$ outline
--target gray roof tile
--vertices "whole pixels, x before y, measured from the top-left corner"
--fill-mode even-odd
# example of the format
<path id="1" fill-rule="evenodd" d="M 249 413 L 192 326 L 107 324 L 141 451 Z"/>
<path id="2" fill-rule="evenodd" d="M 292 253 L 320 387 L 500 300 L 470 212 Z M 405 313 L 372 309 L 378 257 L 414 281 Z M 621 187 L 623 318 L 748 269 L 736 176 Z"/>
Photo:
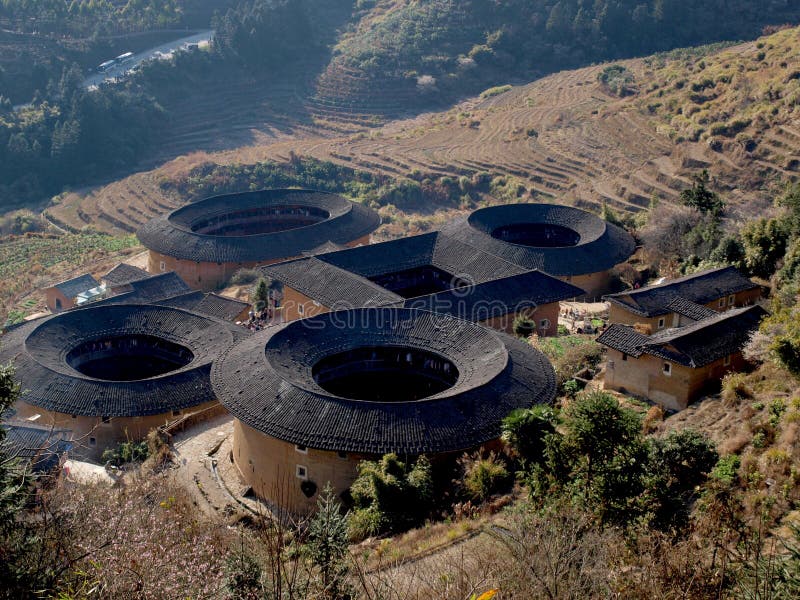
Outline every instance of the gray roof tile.
<path id="1" fill-rule="evenodd" d="M 321 449 L 379 454 L 390 452 L 413 454 L 456 451 L 476 446 L 500 436 L 502 419 L 514 409 L 553 401 L 556 392 L 553 368 L 541 353 L 517 339 L 462 320 L 423 311 L 383 308 L 328 313 L 263 331 L 227 351 L 211 370 L 214 388 L 220 401 L 243 423 L 277 439 Z M 312 367 L 325 356 L 364 346 L 406 346 L 433 352 L 449 359 L 457 368 L 460 376 L 453 387 L 423 400 L 386 402 L 346 399 L 323 390 L 312 377 Z M 339 322 L 351 319 L 346 328 Z"/>
<path id="2" fill-rule="evenodd" d="M 286 190 L 265 190 L 218 196 L 192 203 L 148 222 L 136 234 L 144 246 L 159 253 L 181 259 L 204 262 L 264 262 L 298 256 L 328 242 L 346 244 L 371 233 L 380 225 L 380 219 L 374 211 L 362 205 L 351 202 L 338 195 L 308 190 L 290 189 Z M 195 232 L 196 224 L 216 215 L 271 205 L 305 207 L 326 211 L 330 217 L 311 225 L 268 233 L 235 236 L 203 234 Z"/>
<path id="3" fill-rule="evenodd" d="M 666 281 L 660 284 L 608 295 L 604 298 L 636 314 L 648 317 L 659 316 L 673 311 L 668 306 L 678 298 L 698 304 L 703 305 L 725 296 L 747 290 L 760 288 L 759 286 L 743 275 L 733 267 L 723 267 L 700 272 L 680 278 Z"/>
<path id="4" fill-rule="evenodd" d="M 462 242 L 503 258 L 512 263 L 531 269 L 537 269 L 555 276 L 572 276 L 605 271 L 629 258 L 635 247 L 633 238 L 623 229 L 605 221 L 592 213 L 568 206 L 527 203 L 492 206 L 474 211 L 466 218 L 458 219 L 444 226 L 442 232 Z M 491 234 L 506 225 L 543 224 L 564 227 L 576 233 L 580 237 L 575 245 L 558 247 L 534 247 L 501 240 Z"/>

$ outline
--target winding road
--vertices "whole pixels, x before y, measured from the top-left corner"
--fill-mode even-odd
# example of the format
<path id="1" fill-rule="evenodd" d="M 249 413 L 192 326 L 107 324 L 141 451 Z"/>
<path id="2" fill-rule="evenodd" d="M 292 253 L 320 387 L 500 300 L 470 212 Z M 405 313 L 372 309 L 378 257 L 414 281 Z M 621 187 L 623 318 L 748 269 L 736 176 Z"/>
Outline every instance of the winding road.
<path id="1" fill-rule="evenodd" d="M 109 80 L 114 81 L 117 77 L 122 77 L 131 70 L 146 61 L 163 59 L 169 57 L 175 52 L 189 45 L 207 45 L 213 37 L 215 30 L 207 30 L 195 34 L 168 42 L 136 54 L 124 64 L 113 66 L 104 72 L 94 72 L 85 79 L 84 84 L 88 89 L 92 89 Z"/>

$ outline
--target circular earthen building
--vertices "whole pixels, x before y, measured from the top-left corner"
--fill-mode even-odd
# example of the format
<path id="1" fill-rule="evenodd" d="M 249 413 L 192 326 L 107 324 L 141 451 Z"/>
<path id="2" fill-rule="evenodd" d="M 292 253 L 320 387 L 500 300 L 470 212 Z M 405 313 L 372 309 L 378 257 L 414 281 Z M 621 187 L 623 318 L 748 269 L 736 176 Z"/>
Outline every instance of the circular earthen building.
<path id="1" fill-rule="evenodd" d="M 564 280 L 584 290 L 587 297 L 596 297 L 608 291 L 612 269 L 629 258 L 635 249 L 634 239 L 624 229 L 612 224 L 589 212 L 572 207 L 548 204 L 508 204 L 482 208 L 443 227 L 442 232 L 461 241 L 529 269 L 537 269 Z"/>
<path id="2" fill-rule="evenodd" d="M 347 490 L 357 475 L 358 462 L 392 452 L 408 458 L 424 454 L 434 458 L 475 448 L 499 439 L 502 419 L 515 409 L 553 401 L 556 387 L 553 368 L 542 354 L 522 341 L 468 321 L 430 312 L 393 308 L 370 308 L 326 313 L 260 332 L 228 350 L 212 367 L 212 382 L 219 401 L 234 415 L 233 459 L 243 478 L 259 496 L 297 513 L 313 509 L 316 492 L 329 482 L 338 494 Z"/>
<path id="3" fill-rule="evenodd" d="M 150 430 L 189 412 L 212 412 L 217 403 L 210 381 L 211 362 L 223 351 L 247 335 L 246 330 L 218 320 L 177 309 L 150 305 L 109 305 L 72 310 L 20 326 L 3 336 L 0 348 L 0 363 L 12 362 L 23 393 L 15 406 L 15 417 L 73 432 L 74 454 L 95 459 L 106 449 L 122 441 L 143 439 Z"/>
<path id="4" fill-rule="evenodd" d="M 380 225 L 380 217 L 372 210 L 331 193 L 294 189 L 276 189 L 217 196 L 189 204 L 150 221 L 137 232 L 138 239 L 149 250 L 148 269 L 151 273 L 174 271 L 193 289 L 212 290 L 223 284 L 238 270 L 298 257 L 330 242 L 340 245 L 353 246 L 369 243 L 370 234 Z"/>

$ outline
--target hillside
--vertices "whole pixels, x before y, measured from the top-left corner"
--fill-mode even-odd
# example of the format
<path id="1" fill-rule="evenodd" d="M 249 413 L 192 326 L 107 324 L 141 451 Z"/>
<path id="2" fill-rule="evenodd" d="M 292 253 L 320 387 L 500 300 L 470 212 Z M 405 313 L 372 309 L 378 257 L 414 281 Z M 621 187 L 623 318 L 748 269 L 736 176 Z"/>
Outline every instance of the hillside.
<path id="1" fill-rule="evenodd" d="M 796 104 L 800 81 L 795 76 L 798 29 L 788 29 L 757 41 L 728 48 L 708 47 L 619 63 L 633 78 L 628 95 L 621 97 L 598 79 L 607 66 L 596 66 L 552 75 L 525 86 L 497 89 L 444 111 L 368 129 L 343 137 L 330 129 L 302 128 L 299 120 L 288 120 L 278 140 L 213 154 L 198 152 L 85 194 L 68 194 L 47 212 L 55 222 L 76 230 L 90 224 L 110 233 L 131 232 L 149 217 L 186 201 L 162 188 L 160 182 L 181 180 L 206 163 L 249 164 L 264 160 L 287 161 L 291 155 L 305 155 L 393 178 L 412 177 L 416 179 L 469 176 L 481 173 L 504 176 L 522 185 L 525 197 L 594 206 L 605 202 L 616 209 L 636 212 L 647 207 L 653 197 L 675 202 L 694 172 L 707 167 L 730 204 L 733 213 L 755 214 L 772 200 L 771 188 L 796 177 L 800 132 Z M 732 74 L 718 79 L 703 99 L 691 91 L 719 70 Z M 745 105 L 742 117 L 752 119 L 746 126 L 732 125 L 736 109 Z M 254 122 L 242 130 L 255 139 L 262 134 Z M 745 143 L 745 135 L 757 141 Z"/>
<path id="2" fill-rule="evenodd" d="M 507 81 L 529 81 L 539 75 L 599 62 L 644 55 L 674 48 L 725 40 L 753 39 L 764 26 L 798 21 L 797 9 L 784 2 L 687 2 L 683 0 L 636 0 L 585 2 L 578 0 L 480 0 L 450 1 L 370 0 L 356 5 L 367 9 L 336 45 L 333 59 L 320 78 L 317 99 L 324 104 L 383 115 L 407 111 L 414 106 L 439 105 Z"/>

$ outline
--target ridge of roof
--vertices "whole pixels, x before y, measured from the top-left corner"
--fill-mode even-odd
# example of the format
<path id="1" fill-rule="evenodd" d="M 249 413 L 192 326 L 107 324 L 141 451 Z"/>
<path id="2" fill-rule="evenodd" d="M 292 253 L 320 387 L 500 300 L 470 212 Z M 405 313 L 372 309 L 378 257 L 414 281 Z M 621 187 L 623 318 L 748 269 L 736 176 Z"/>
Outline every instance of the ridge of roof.
<path id="1" fill-rule="evenodd" d="M 603 296 L 604 299 L 641 316 L 652 317 L 670 313 L 668 306 L 679 297 L 687 301 L 702 305 L 724 296 L 760 287 L 747 278 L 732 266 L 711 269 L 654 285 Z"/>
<path id="2" fill-rule="evenodd" d="M 693 368 L 701 367 L 740 350 L 752 331 L 757 328 L 766 312 L 759 304 L 718 313 L 714 316 L 683 327 L 667 329 L 648 336 L 637 332 L 631 325 L 613 324 L 596 339 L 599 343 L 638 358 L 645 353 Z"/>

